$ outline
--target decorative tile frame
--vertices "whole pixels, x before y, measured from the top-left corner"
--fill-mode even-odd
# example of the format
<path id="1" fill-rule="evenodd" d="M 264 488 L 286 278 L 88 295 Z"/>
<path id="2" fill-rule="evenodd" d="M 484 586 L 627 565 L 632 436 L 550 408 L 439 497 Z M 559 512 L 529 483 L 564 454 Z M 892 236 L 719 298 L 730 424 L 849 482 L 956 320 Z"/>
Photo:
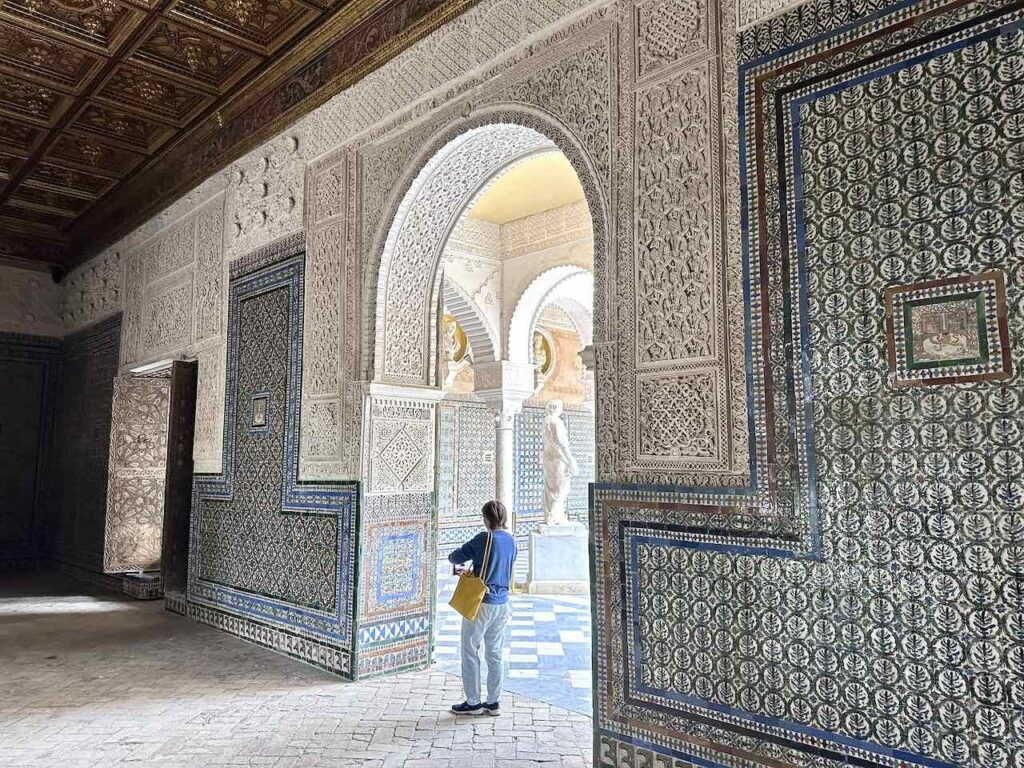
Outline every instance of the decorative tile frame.
<path id="1" fill-rule="evenodd" d="M 1005 379 L 1012 375 L 1005 295 L 1005 274 L 1001 271 L 991 271 L 978 275 L 934 280 L 889 288 L 885 291 L 889 361 L 893 374 L 893 385 L 899 387 L 946 384 Z M 922 334 L 918 326 L 928 321 L 922 315 L 939 313 L 944 305 L 955 307 L 952 311 L 947 310 L 946 317 L 933 320 L 943 326 L 940 330 L 946 333 L 957 331 L 964 337 L 965 349 L 955 354 L 937 352 L 934 360 L 921 359 L 927 339 L 918 339 Z M 965 313 L 969 316 L 962 319 L 954 329 L 947 328 L 948 322 Z"/>
<path id="2" fill-rule="evenodd" d="M 190 617 L 347 677 L 353 676 L 354 578 L 359 521 L 359 485 L 354 482 L 308 482 L 298 480 L 298 448 L 300 409 L 304 272 L 303 236 L 301 232 L 245 256 L 232 264 L 229 301 L 223 473 L 219 475 L 196 475 L 193 494 L 187 599 Z M 332 598 L 324 604 L 302 604 L 275 595 L 272 585 L 254 590 L 202 577 L 208 533 L 201 524 L 203 506 L 213 503 L 234 504 L 241 477 L 261 472 L 281 474 L 275 507 L 279 516 L 309 523 L 302 531 L 327 526 L 334 534 L 304 543 L 311 550 L 329 546 L 334 560 Z M 250 453 L 239 455 L 237 445 L 251 429 L 251 402 L 238 403 L 243 304 L 284 291 L 285 321 L 286 375 L 282 384 L 283 403 L 268 402 L 268 426 L 261 439 L 279 434 L 283 442 L 280 454 L 270 456 L 265 466 L 246 466 Z M 293 580 L 311 576 L 301 571 L 288 575 Z M 275 423 L 275 408 L 280 408 L 280 423 Z M 256 328 L 245 328 L 253 337 Z"/>

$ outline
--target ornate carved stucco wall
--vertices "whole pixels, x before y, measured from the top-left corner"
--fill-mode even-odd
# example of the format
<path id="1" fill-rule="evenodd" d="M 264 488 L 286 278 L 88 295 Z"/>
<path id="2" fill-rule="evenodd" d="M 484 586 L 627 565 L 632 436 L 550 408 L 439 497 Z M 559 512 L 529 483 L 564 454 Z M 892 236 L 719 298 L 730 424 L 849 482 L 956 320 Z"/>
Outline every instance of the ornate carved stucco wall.
<path id="1" fill-rule="evenodd" d="M 0 333 L 22 334 L 55 337 L 63 336 L 63 325 L 61 321 L 61 311 L 62 289 L 46 272 L 31 271 L 0 265 Z"/>
<path id="2" fill-rule="evenodd" d="M 284 133 L 207 180 L 118 243 L 69 274 L 62 283 L 64 331 L 72 332 L 124 309 L 131 345 L 122 353 L 121 366 L 163 356 L 191 355 L 201 362 L 195 446 L 197 469 L 211 472 L 220 471 L 224 346 L 223 331 L 214 329 L 216 296 L 221 295 L 223 323 L 224 272 L 228 261 L 308 225 L 310 241 L 305 332 L 307 345 L 301 471 L 304 477 L 357 477 L 359 457 L 346 424 L 361 411 L 361 393 L 346 383 L 357 380 L 340 361 L 351 359 L 361 344 L 357 303 L 361 287 L 353 263 L 342 261 L 339 248 L 352 213 L 343 209 L 347 183 L 343 166 L 322 157 L 402 110 L 428 111 L 450 99 L 452 86 L 464 91 L 488 77 L 486 68 L 547 26 L 588 4 L 579 0 L 491 0 L 478 5 L 296 123 Z M 207 218 L 218 205 L 221 209 L 220 245 L 222 264 L 217 274 L 211 228 L 205 251 L 185 255 L 181 231 L 208 206 Z M 141 252 L 159 253 L 163 249 L 176 271 L 148 273 Z M 306 193 L 308 164 L 329 170 L 319 181 L 309 178 L 313 198 Z M 193 282 L 193 294 L 186 299 L 184 282 Z M 148 336 L 140 319 L 152 315 Z M 192 314 L 190 332 L 185 331 L 187 312 Z M 176 299 L 191 304 L 190 310 L 175 304 Z"/>
<path id="3" fill-rule="evenodd" d="M 1019 371 L 1018 227 L 1019 11 L 1007 4 L 811 2 L 736 35 L 736 29 L 777 13 L 777 4 L 699 0 L 622 0 L 582 10 L 553 3 L 485 2 L 299 124 L 306 138 L 293 151 L 286 135 L 274 152 L 305 153 L 305 192 L 291 195 L 301 163 L 263 164 L 253 152 L 249 175 L 283 169 L 274 190 L 225 173 L 126 246 L 126 255 L 234 182 L 240 189 L 225 196 L 225 239 L 238 221 L 236 254 L 305 223 L 307 241 L 302 471 L 306 476 L 366 478 L 370 483 L 354 640 L 358 672 L 371 673 L 425 663 L 430 617 L 421 553 L 432 551 L 433 483 L 419 468 L 433 463 L 435 402 L 406 385 L 430 383 L 428 335 L 416 336 L 393 360 L 416 364 L 388 370 L 379 354 L 378 263 L 400 202 L 432 155 L 466 130 L 506 122 L 538 130 L 565 150 L 582 176 L 595 226 L 598 485 L 595 489 L 597 761 L 618 768 L 695 764 L 1001 765 L 1020 761 L 1019 623 L 1019 389 L 1011 381 L 892 390 L 886 371 L 882 291 L 896 284 L 1005 268 L 1014 363 Z M 264 201 L 274 227 L 231 208 Z M 411 285 L 432 286 L 431 263 L 406 277 Z M 523 47 L 518 43 L 562 15 L 567 21 Z M 137 266 L 122 293 L 149 289 Z M 431 291 L 426 289 L 422 321 L 430 328 Z"/>

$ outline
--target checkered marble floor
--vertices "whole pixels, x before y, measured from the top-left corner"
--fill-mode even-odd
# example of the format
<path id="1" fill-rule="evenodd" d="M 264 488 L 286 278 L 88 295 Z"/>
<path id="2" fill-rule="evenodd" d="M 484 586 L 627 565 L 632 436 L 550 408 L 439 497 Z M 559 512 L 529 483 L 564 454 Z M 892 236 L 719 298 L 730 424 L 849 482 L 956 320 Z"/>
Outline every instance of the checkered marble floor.
<path id="1" fill-rule="evenodd" d="M 505 689 L 588 716 L 592 715 L 591 615 L 589 595 L 541 596 L 515 593 L 512 598 L 512 612 L 504 658 L 507 665 Z M 440 563 L 438 569 L 438 593 L 434 637 L 434 661 L 441 670 L 460 674 L 460 650 L 461 618 L 448 604 L 457 580 L 446 563 Z"/>

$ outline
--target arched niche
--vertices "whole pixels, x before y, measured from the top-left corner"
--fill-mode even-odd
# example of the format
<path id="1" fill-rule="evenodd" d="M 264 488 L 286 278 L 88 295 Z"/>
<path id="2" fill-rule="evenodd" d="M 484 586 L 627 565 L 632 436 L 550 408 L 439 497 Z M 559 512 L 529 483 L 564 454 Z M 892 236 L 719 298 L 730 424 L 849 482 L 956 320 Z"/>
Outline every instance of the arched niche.
<path id="1" fill-rule="evenodd" d="M 437 314 L 441 281 L 440 261 L 449 235 L 472 204 L 503 172 L 540 153 L 561 151 L 573 165 L 584 191 L 593 223 L 595 264 L 604 264 L 606 210 L 593 163 L 569 131 L 548 115 L 524 107 L 496 109 L 458 122 L 439 134 L 417 158 L 400 188 L 405 190 L 385 221 L 391 223 L 376 237 L 380 253 L 374 302 L 368 314 L 372 327 L 372 359 L 366 366 L 374 381 L 396 385 L 437 386 Z"/>
<path id="2" fill-rule="evenodd" d="M 592 301 L 594 281 L 593 274 L 584 268 L 574 265 L 563 265 L 546 270 L 535 278 L 520 296 L 511 315 L 508 337 L 508 359 L 515 363 L 529 363 L 532 335 L 537 318 L 543 307 L 549 304 L 556 304 L 564 308 L 577 326 L 583 343 L 587 344 L 593 341 Z"/>

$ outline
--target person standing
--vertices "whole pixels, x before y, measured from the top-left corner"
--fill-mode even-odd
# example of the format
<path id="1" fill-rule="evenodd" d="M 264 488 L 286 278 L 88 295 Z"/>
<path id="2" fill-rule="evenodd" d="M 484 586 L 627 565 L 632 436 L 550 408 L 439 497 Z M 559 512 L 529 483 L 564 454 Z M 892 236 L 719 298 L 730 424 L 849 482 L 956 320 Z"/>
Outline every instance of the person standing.
<path id="1" fill-rule="evenodd" d="M 509 596 L 513 567 L 517 553 L 514 538 L 507 531 L 507 510 L 503 503 L 494 499 L 485 503 L 481 511 L 486 531 L 480 533 L 450 554 L 448 558 L 458 571 L 471 561 L 473 573 L 483 579 L 487 590 L 475 620 L 463 618 L 461 637 L 462 677 L 466 700 L 460 704 L 452 705 L 451 711 L 457 714 L 488 715 L 496 716 L 500 714 L 500 698 L 503 682 L 502 652 L 504 647 L 505 631 L 510 615 Z M 481 644 L 485 649 L 485 656 L 488 668 L 486 701 L 481 701 L 480 656 Z M 490 545 L 485 571 L 481 573 L 489 540 Z"/>

